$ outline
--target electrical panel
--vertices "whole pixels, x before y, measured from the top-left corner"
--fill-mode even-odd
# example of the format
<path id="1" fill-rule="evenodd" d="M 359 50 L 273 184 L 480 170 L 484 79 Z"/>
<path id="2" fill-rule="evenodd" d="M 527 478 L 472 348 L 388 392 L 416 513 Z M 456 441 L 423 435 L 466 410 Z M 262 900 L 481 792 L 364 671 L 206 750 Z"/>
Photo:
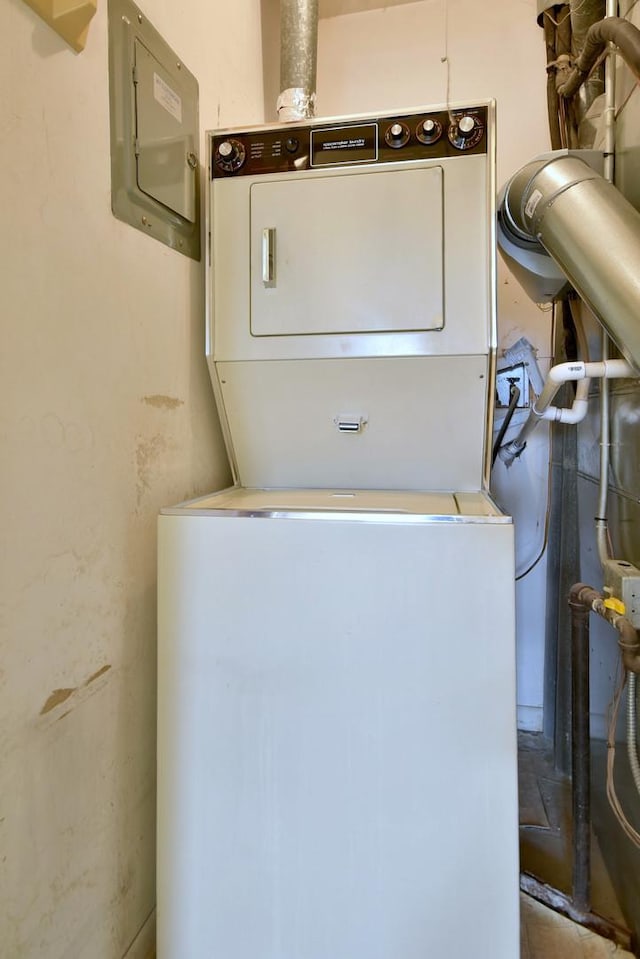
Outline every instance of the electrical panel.
<path id="1" fill-rule="evenodd" d="M 192 258 L 200 259 L 198 128 L 198 85 L 195 78 L 131 0 L 109 0 L 109 37 L 111 137 L 112 209 L 115 216 Z"/>

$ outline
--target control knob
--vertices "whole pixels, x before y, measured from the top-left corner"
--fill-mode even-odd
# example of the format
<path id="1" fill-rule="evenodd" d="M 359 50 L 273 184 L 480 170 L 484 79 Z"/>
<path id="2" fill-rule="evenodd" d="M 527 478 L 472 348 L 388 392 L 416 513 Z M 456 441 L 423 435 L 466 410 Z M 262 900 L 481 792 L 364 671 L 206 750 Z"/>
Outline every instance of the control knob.
<path id="1" fill-rule="evenodd" d="M 471 136 L 474 131 L 476 125 L 473 116 L 465 115 L 458 121 L 458 133 L 464 140 Z"/>
<path id="2" fill-rule="evenodd" d="M 484 133 L 484 124 L 481 116 L 466 114 L 459 116 L 454 116 L 448 129 L 448 138 L 452 145 L 458 150 L 464 151 L 469 150 L 477 146 L 482 140 Z"/>
<path id="3" fill-rule="evenodd" d="M 246 153 L 244 145 L 238 140 L 232 139 L 228 139 L 220 143 L 217 148 L 215 158 L 216 165 L 226 172 L 234 172 L 242 167 L 245 161 Z"/>
<path id="4" fill-rule="evenodd" d="M 427 118 L 418 124 L 416 131 L 416 136 L 419 141 L 424 144 L 429 145 L 436 143 L 440 138 L 442 134 L 442 127 L 439 121 L 432 118 Z"/>
<path id="5" fill-rule="evenodd" d="M 402 147 L 407 143 L 410 137 L 410 133 L 409 128 L 403 123 L 399 122 L 395 122 L 386 130 L 385 137 L 385 141 L 387 145 L 395 149 Z"/>

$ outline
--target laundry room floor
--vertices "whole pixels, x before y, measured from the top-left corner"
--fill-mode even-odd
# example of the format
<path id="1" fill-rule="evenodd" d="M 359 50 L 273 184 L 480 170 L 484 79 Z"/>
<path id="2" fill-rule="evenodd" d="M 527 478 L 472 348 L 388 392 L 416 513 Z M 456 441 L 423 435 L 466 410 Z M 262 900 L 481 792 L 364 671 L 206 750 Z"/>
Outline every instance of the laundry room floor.
<path id="1" fill-rule="evenodd" d="M 521 870 L 525 878 L 570 897 L 572 889 L 572 849 L 571 781 L 569 777 L 555 769 L 550 752 L 540 734 L 519 733 L 520 850 Z M 523 893 L 521 901 L 521 959 L 599 959 L 610 956 L 631 957 L 623 948 L 572 922 Z M 618 940 L 628 946 L 631 936 L 596 839 L 592 835 L 591 856 L 591 882 L 592 912 L 608 925 Z"/>
<path id="2" fill-rule="evenodd" d="M 521 897 L 521 959 L 612 959 L 633 959 L 632 954 L 623 950 L 614 943 L 597 935 L 556 913 L 523 893 Z"/>

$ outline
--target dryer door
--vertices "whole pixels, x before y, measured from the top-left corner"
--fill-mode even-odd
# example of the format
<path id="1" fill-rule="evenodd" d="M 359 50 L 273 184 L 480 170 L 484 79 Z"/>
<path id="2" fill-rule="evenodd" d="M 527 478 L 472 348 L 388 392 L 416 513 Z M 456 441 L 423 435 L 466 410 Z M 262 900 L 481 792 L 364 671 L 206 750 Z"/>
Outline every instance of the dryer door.
<path id="1" fill-rule="evenodd" d="M 439 330 L 444 326 L 443 279 L 443 171 L 439 165 L 422 169 L 375 171 L 260 182 L 251 185 L 251 335 L 272 336 Z"/>

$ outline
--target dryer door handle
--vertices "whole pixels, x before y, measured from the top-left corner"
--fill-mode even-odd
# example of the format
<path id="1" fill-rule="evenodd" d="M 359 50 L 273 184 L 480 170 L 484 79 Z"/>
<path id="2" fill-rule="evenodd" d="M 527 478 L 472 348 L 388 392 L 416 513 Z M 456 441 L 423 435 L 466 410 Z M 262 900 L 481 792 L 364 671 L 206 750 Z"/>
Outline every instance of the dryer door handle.
<path id="1" fill-rule="evenodd" d="M 276 253 L 275 249 L 276 243 L 276 228 L 265 228 L 262 232 L 262 282 L 265 287 L 273 287 L 277 284 L 275 282 L 276 266 Z"/>

